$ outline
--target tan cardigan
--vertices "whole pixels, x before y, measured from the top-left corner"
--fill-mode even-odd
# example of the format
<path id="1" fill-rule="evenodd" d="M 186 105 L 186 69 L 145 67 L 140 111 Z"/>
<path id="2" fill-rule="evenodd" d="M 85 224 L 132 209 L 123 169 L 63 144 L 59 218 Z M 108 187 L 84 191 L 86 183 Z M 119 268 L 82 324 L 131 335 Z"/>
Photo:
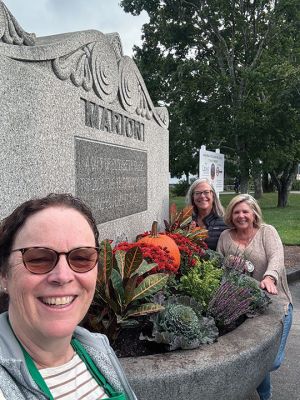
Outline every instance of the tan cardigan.
<path id="1" fill-rule="evenodd" d="M 240 248 L 238 244 L 233 240 L 230 233 L 232 229 L 227 230 L 222 232 L 217 245 L 217 251 L 226 256 L 230 255 L 241 256 L 252 262 L 255 267 L 253 274 L 253 276 L 256 280 L 260 281 L 267 275 L 274 277 L 276 281 L 279 294 L 280 297 L 285 300 L 285 304 L 292 303 L 292 298 L 288 287 L 285 267 L 284 262 L 284 254 L 282 242 L 275 228 L 271 225 L 263 224 L 258 230 L 255 235 L 245 248 Z"/>

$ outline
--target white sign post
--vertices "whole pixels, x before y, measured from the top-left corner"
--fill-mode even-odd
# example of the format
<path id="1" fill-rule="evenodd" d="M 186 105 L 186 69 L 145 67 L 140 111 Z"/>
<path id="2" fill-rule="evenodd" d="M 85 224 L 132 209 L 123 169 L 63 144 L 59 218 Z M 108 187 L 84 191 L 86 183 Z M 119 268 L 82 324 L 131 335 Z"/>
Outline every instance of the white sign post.
<path id="1" fill-rule="evenodd" d="M 204 178 L 208 179 L 211 184 L 214 188 L 217 193 L 218 193 L 224 190 L 224 154 L 221 154 L 218 148 L 215 152 L 211 151 L 207 151 L 205 145 L 202 145 L 199 152 L 199 178 Z"/>

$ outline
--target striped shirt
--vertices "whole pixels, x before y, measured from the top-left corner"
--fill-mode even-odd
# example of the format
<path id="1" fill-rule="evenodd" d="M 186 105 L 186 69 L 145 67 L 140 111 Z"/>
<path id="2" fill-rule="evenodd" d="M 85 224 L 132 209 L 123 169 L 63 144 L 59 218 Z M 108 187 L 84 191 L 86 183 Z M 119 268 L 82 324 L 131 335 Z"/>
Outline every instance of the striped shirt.
<path id="1" fill-rule="evenodd" d="M 102 387 L 99 386 L 90 373 L 84 363 L 76 353 L 70 362 L 57 367 L 47 368 L 39 370 L 40 373 L 44 379 L 54 399 L 55 400 L 100 400 L 109 398 Z"/>

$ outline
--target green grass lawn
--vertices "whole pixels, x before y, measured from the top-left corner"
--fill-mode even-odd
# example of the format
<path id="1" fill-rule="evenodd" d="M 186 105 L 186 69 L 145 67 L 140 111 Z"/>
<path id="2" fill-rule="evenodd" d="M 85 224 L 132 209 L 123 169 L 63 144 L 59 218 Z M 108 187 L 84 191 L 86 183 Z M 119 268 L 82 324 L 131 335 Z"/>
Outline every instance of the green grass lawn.
<path id="1" fill-rule="evenodd" d="M 259 202 L 261 208 L 263 213 L 263 218 L 265 222 L 272 225 L 277 229 L 284 244 L 289 245 L 300 245 L 300 194 L 289 194 L 288 206 L 285 208 L 277 208 L 277 193 L 266 193 Z M 185 197 L 170 197 L 170 204 L 175 202 L 179 210 L 185 206 Z M 234 195 L 235 194 L 221 194 L 220 199 L 225 208 Z"/>

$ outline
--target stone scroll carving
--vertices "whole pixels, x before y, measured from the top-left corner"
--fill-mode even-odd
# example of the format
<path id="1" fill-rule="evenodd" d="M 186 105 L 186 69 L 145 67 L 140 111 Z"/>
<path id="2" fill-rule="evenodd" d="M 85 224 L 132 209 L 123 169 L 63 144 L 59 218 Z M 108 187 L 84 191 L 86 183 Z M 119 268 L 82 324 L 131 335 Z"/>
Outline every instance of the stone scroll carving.
<path id="1" fill-rule="evenodd" d="M 68 55 L 57 58 L 52 61 L 52 66 L 54 71 L 56 75 L 59 79 L 64 80 L 70 78 L 73 83 L 76 87 L 82 86 L 86 91 L 90 91 L 92 89 L 93 83 L 92 73 L 90 68 L 89 61 L 91 50 L 90 46 L 85 46 L 84 48 L 80 49 L 75 52 Z"/>
<path id="2" fill-rule="evenodd" d="M 95 42 L 89 44 L 69 54 L 57 58 L 52 61 L 53 70 L 57 77 L 63 80 L 70 79 L 75 86 L 81 86 L 87 91 L 93 90 L 100 99 L 108 103 L 112 103 L 118 96 L 122 106 L 128 113 L 137 115 L 148 120 L 154 118 L 160 126 L 167 128 L 169 123 L 168 110 L 164 107 L 154 107 L 141 75 L 135 63 L 130 57 L 122 55 L 122 50 L 118 35 L 112 34 L 105 35 L 101 33 L 101 39 Z"/>
<path id="3" fill-rule="evenodd" d="M 103 101 L 109 104 L 119 100 L 121 105 L 128 113 L 137 115 L 148 120 L 154 119 L 160 126 L 167 129 L 169 122 L 168 110 L 164 107 L 154 107 L 143 79 L 134 61 L 129 57 L 123 55 L 121 40 L 117 33 L 104 34 L 98 31 L 89 31 L 70 33 L 59 35 L 59 39 L 56 37 L 36 38 L 35 34 L 31 34 L 24 31 L 2 1 L 0 0 L 0 54 L 24 61 L 39 62 L 47 61 L 51 63 L 54 74 L 61 80 L 69 80 L 77 87 L 81 87 L 88 92 L 92 91 Z"/>
<path id="4" fill-rule="evenodd" d="M 17 45 L 34 46 L 36 39 L 35 33 L 28 33 L 23 30 L 18 23 L 14 17 L 2 1 L 0 1 L 0 42 L 8 44 Z"/>
<path id="5" fill-rule="evenodd" d="M 59 78 L 63 80 L 70 78 L 74 85 L 78 87 L 81 86 L 87 91 L 89 91 L 93 88 L 98 97 L 104 101 L 110 103 L 117 97 L 118 87 L 118 67 L 116 58 L 108 47 L 108 43 L 104 42 L 100 44 L 99 42 L 94 42 L 68 55 L 57 58 L 52 61 L 53 70 L 57 76 Z"/>
<path id="6" fill-rule="evenodd" d="M 118 61 L 123 57 L 123 50 L 121 41 L 120 37 L 118 33 L 114 32 L 115 33 L 109 33 L 105 35 L 108 39 L 112 46 L 115 53 L 116 57 Z"/>
<path id="7" fill-rule="evenodd" d="M 169 115 L 166 107 L 158 107 L 154 108 L 151 99 L 147 90 L 145 87 L 143 79 L 134 61 L 129 57 L 126 56 L 121 59 L 119 66 L 119 92 L 121 103 L 124 109 L 130 113 L 134 113 L 150 121 L 154 117 L 159 124 L 164 127 L 168 127 L 169 123 Z"/>

